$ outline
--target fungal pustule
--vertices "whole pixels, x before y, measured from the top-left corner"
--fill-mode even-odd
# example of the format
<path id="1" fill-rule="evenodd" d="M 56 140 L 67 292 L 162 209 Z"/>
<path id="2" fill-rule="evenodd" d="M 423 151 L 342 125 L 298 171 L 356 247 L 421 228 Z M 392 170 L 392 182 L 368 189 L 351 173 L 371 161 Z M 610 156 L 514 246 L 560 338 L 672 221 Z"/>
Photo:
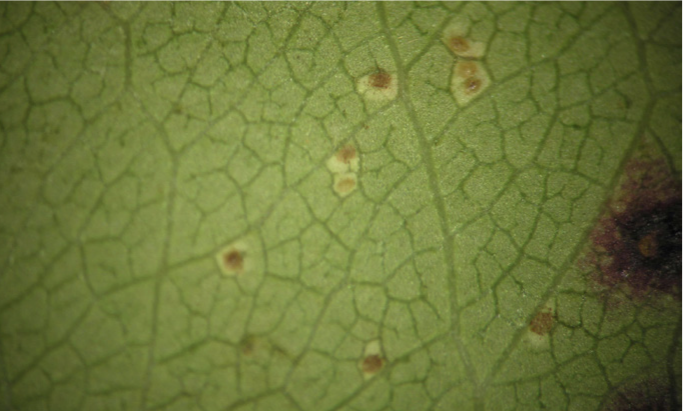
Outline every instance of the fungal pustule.
<path id="1" fill-rule="evenodd" d="M 378 69 L 370 73 L 357 79 L 357 91 L 368 101 L 387 102 L 396 98 L 398 94 L 398 79 L 395 73 L 392 73 L 383 69 Z"/>

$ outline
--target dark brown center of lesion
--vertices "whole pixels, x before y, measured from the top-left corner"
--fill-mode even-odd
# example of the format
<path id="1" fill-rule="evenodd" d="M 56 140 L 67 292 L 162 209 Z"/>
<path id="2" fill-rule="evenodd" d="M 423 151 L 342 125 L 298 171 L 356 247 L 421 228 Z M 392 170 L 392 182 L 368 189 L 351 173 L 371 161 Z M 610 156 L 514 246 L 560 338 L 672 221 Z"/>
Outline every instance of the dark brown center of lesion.
<path id="1" fill-rule="evenodd" d="M 383 70 L 379 70 L 378 72 L 374 73 L 370 76 L 370 86 L 381 89 L 386 89 L 390 87 L 392 79 L 390 74 Z"/>
<path id="2" fill-rule="evenodd" d="M 366 357 L 363 361 L 362 366 L 363 371 L 367 373 L 376 373 L 382 368 L 383 364 L 383 359 L 379 355 L 375 354 L 374 355 L 370 355 Z"/>
<path id="3" fill-rule="evenodd" d="M 244 259 L 242 253 L 238 250 L 232 250 L 224 254 L 223 259 L 225 266 L 229 269 L 233 271 L 242 271 L 244 263 Z"/>
<path id="4" fill-rule="evenodd" d="M 464 81 L 464 83 L 465 91 L 469 94 L 473 94 L 477 92 L 481 87 L 482 83 L 480 79 L 474 78 L 469 78 Z"/>
<path id="5" fill-rule="evenodd" d="M 459 36 L 455 36 L 450 39 L 450 45 L 452 49 L 456 52 L 461 53 L 468 51 L 470 47 L 468 40 L 464 38 Z"/>

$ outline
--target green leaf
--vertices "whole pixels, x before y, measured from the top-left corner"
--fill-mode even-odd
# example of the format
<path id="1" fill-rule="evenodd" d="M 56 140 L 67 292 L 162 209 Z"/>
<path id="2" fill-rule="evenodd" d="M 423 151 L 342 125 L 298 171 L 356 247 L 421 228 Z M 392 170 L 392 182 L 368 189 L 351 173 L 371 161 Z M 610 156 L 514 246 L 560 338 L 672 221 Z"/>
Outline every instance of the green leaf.
<path id="1" fill-rule="evenodd" d="M 680 211 L 670 240 L 655 227 L 628 240 L 625 219 L 660 197 L 680 207 L 681 139 L 681 3 L 327 3 L 41 3 L 0 4 L 0 410 L 523 410 L 678 409 L 681 397 Z M 647 259 L 679 241 L 672 274 Z M 615 270 L 626 249 L 630 250 L 628 270 Z"/>

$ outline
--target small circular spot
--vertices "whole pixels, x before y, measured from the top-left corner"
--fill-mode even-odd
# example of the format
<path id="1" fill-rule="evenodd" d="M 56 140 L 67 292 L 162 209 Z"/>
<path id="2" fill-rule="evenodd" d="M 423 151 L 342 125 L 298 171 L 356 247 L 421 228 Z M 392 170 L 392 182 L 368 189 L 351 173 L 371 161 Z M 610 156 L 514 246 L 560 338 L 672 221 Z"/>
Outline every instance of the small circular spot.
<path id="1" fill-rule="evenodd" d="M 349 164 L 352 160 L 356 158 L 356 148 L 351 145 L 347 145 L 338 151 L 337 156 L 338 161 L 343 162 L 341 163 Z"/>
<path id="2" fill-rule="evenodd" d="M 244 264 L 244 258 L 241 252 L 238 250 L 233 249 L 226 252 L 223 256 L 223 262 L 226 268 L 231 271 L 237 272 L 242 271 Z"/>
<path id="3" fill-rule="evenodd" d="M 457 72 L 459 76 L 467 79 L 474 76 L 478 72 L 478 68 L 476 63 L 470 61 L 466 61 L 458 64 Z"/>
<path id="4" fill-rule="evenodd" d="M 474 94 L 480 90 L 482 85 L 482 84 L 481 80 L 474 78 L 469 78 L 464 81 L 463 85 L 466 93 L 469 94 Z"/>
<path id="5" fill-rule="evenodd" d="M 470 49 L 470 45 L 468 40 L 462 37 L 458 36 L 455 36 L 450 39 L 449 44 L 453 51 L 457 53 L 462 53 L 466 52 Z"/>
<path id="6" fill-rule="evenodd" d="M 373 374 L 378 372 L 382 369 L 384 362 L 382 358 L 376 354 L 372 354 L 374 355 L 369 355 L 363 360 L 362 364 L 362 368 L 363 372 Z"/>
<path id="7" fill-rule="evenodd" d="M 388 89 L 391 85 L 392 78 L 390 74 L 383 70 L 379 70 L 379 71 L 370 75 L 369 82 L 371 86 L 376 88 L 383 89 Z"/>

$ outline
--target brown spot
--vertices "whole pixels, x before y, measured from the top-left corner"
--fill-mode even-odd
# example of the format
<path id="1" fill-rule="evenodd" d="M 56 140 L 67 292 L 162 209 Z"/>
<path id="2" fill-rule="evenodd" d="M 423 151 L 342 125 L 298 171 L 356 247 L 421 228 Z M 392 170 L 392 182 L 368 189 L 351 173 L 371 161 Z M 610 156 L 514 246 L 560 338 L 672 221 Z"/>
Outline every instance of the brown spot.
<path id="1" fill-rule="evenodd" d="M 338 192 L 343 194 L 351 192 L 355 187 L 356 183 L 355 179 L 348 177 L 340 179 L 337 183 L 336 186 L 337 193 Z"/>
<path id="2" fill-rule="evenodd" d="M 372 374 L 376 373 L 382 369 L 384 361 L 379 355 L 375 354 L 366 356 L 362 363 L 362 368 L 363 372 L 368 373 L 372 373 Z"/>
<path id="3" fill-rule="evenodd" d="M 551 309 L 545 309 L 537 313 L 530 323 L 529 327 L 530 331 L 538 335 L 543 336 L 547 335 L 553 327 L 553 315 Z"/>
<path id="4" fill-rule="evenodd" d="M 379 71 L 370 75 L 369 82 L 372 87 L 383 89 L 388 89 L 391 84 L 392 79 L 390 74 L 385 71 L 380 69 Z"/>
<path id="5" fill-rule="evenodd" d="M 223 258 L 223 262 L 227 270 L 238 272 L 242 271 L 244 264 L 244 258 L 242 254 L 239 250 L 233 249 L 224 253 Z"/>
<path id="6" fill-rule="evenodd" d="M 462 37 L 458 36 L 453 36 L 449 41 L 449 45 L 452 50 L 456 53 L 465 53 L 470 49 L 470 45 L 468 40 Z"/>
<path id="7" fill-rule="evenodd" d="M 351 145 L 346 145 L 337 152 L 337 160 L 343 163 L 348 164 L 354 159 L 356 158 L 356 148 Z"/>
<path id="8" fill-rule="evenodd" d="M 473 94 L 477 92 L 481 89 L 482 84 L 481 80 L 480 80 L 476 78 L 469 78 L 464 81 L 463 86 L 464 84 L 465 92 L 468 94 Z"/>
<path id="9" fill-rule="evenodd" d="M 467 79 L 474 76 L 478 72 L 478 68 L 476 63 L 469 61 L 458 63 L 457 71 L 459 76 Z"/>

